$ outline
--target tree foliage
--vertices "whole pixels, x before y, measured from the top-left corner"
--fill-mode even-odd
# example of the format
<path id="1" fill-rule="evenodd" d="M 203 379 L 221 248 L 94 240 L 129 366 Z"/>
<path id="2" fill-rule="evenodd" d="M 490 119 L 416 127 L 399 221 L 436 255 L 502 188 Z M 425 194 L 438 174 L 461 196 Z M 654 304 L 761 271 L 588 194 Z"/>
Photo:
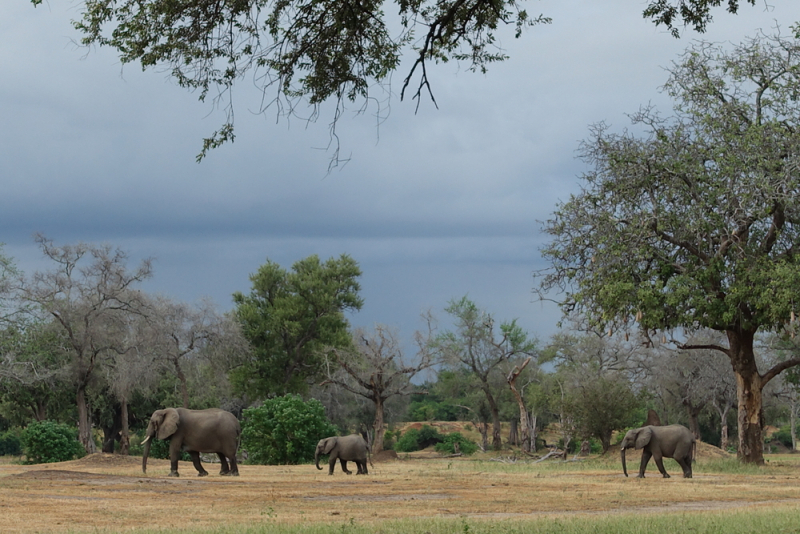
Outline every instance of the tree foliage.
<path id="1" fill-rule="evenodd" d="M 79 18 L 74 23 L 84 45 L 108 46 L 117 51 L 123 64 L 138 62 L 144 68 L 167 69 L 180 86 L 199 92 L 199 98 L 223 99 L 227 106 L 227 121 L 205 141 L 198 161 L 211 149 L 234 139 L 233 85 L 248 76 L 263 93 L 261 112 L 273 107 L 278 115 L 296 115 L 301 104 L 311 106 L 311 120 L 316 119 L 321 103 L 331 99 L 336 102 L 332 127 L 347 105 L 366 106 L 370 100 L 389 96 L 391 78 L 405 56 L 412 59 L 401 89 L 401 99 L 409 87 L 418 101 L 424 90 L 433 98 L 429 75 L 430 64 L 454 60 L 466 62 L 469 70 L 484 72 L 490 63 L 507 59 L 497 45 L 497 29 L 510 24 L 518 37 L 525 27 L 550 21 L 545 16 L 530 17 L 518 0 L 396 0 L 392 3 L 375 0 L 246 0 L 224 1 L 192 0 L 83 0 Z M 395 12 L 387 16 L 386 7 Z M 37 6 L 42 0 L 30 0 Z"/>
<path id="2" fill-rule="evenodd" d="M 684 26 L 691 26 L 695 31 L 703 33 L 712 20 L 711 9 L 719 6 L 724 2 L 728 13 L 736 14 L 740 5 L 740 0 L 651 0 L 643 13 L 645 17 L 653 20 L 657 26 L 662 25 L 666 26 L 675 37 L 679 36 L 678 24 L 682 22 Z M 755 6 L 755 0 L 741 0 L 742 6 L 745 2 Z"/>
<path id="3" fill-rule="evenodd" d="M 800 87 L 800 41 L 794 38 L 759 35 L 730 50 L 707 43 L 695 43 L 671 69 L 665 90 L 675 101 L 673 117 L 663 118 L 649 106 L 632 115 L 634 124 L 648 132 L 642 137 L 629 132 L 613 133 L 604 124 L 593 126 L 591 138 L 582 144 L 582 156 L 594 169 L 583 176 L 583 191 L 559 206 L 544 228 L 553 240 L 542 250 L 553 266 L 540 275 L 540 291 L 564 290 L 563 311 L 581 311 L 600 329 L 627 330 L 638 320 L 645 342 L 652 345 L 655 333 L 681 328 L 708 328 L 726 333 L 727 345 L 682 345 L 719 350 L 729 357 L 739 384 L 739 457 L 745 461 L 763 464 L 761 430 L 761 389 L 782 370 L 800 363 L 800 359 L 789 359 L 759 373 L 753 351 L 753 340 L 758 329 L 782 331 L 792 315 L 800 279 L 800 228 L 798 218 L 800 211 Z"/>
<path id="4" fill-rule="evenodd" d="M 233 296 L 236 307 L 235 313 L 242 326 L 242 332 L 252 345 L 252 351 L 245 362 L 233 372 L 233 381 L 239 390 L 255 398 L 265 398 L 290 392 L 303 393 L 307 390 L 309 381 L 316 381 L 323 376 L 323 351 L 330 347 L 349 347 L 351 342 L 345 311 L 358 311 L 364 303 L 358 293 L 360 289 L 357 279 L 361 272 L 356 262 L 346 254 L 322 263 L 315 254 L 295 263 L 288 272 L 270 260 L 250 277 L 253 287 L 248 295 L 237 292 Z"/>
<path id="5" fill-rule="evenodd" d="M 315 453 L 315 448 L 320 439 L 336 435 L 336 430 L 327 420 L 321 403 L 313 398 L 305 402 L 300 396 L 291 394 L 267 400 L 259 407 L 249 408 L 244 411 L 242 429 L 242 447 L 248 452 L 248 462 L 256 464 L 294 464 L 313 461 Z"/>

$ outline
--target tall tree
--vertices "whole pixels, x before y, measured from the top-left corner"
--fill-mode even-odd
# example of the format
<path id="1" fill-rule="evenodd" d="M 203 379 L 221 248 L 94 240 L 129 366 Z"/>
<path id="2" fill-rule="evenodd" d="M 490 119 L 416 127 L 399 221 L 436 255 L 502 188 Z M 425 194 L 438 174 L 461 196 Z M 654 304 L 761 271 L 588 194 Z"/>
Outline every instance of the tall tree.
<path id="1" fill-rule="evenodd" d="M 372 447 L 373 452 L 383 451 L 385 424 L 384 412 L 387 401 L 396 396 L 410 395 L 413 391 L 412 378 L 432 366 L 435 362 L 429 349 L 429 337 L 417 332 L 416 336 L 418 351 L 415 359 L 412 363 L 405 360 L 396 332 L 384 325 L 376 325 L 372 332 L 357 328 L 353 333 L 353 344 L 351 349 L 331 348 L 332 366 L 328 366 L 328 377 L 325 382 L 336 385 L 370 400 L 375 405 L 375 416 L 373 424 L 374 436 Z M 338 367 L 344 371 L 344 376 L 336 372 Z"/>
<path id="2" fill-rule="evenodd" d="M 618 330 L 638 318 L 643 333 L 670 332 L 677 328 L 709 328 L 724 333 L 727 343 L 694 345 L 674 339 L 681 347 L 718 350 L 728 357 L 738 382 L 739 459 L 748 463 L 763 464 L 762 390 L 777 374 L 800 363 L 800 358 L 790 358 L 760 372 L 754 353 L 754 337 L 759 330 L 782 330 L 789 321 L 800 282 L 800 227 L 797 223 L 800 212 L 800 77 L 800 40 L 761 35 L 729 50 L 719 45 L 697 43 L 671 68 L 665 91 L 676 101 L 673 117 L 663 118 L 649 106 L 632 115 L 638 131 L 647 131 L 643 138 L 628 131 L 617 135 L 601 124 L 592 128 L 592 137 L 581 145 L 584 159 L 595 168 L 583 176 L 583 190 L 559 206 L 544 228 L 553 238 L 542 250 L 552 267 L 540 273 L 539 291 L 564 290 L 563 311 L 579 310 L 604 329 Z"/>
<path id="3" fill-rule="evenodd" d="M 466 368 L 476 378 L 488 404 L 492 420 L 492 447 L 498 451 L 502 445 L 499 407 L 496 396 L 500 393 L 492 387 L 490 377 L 497 374 L 504 385 L 506 376 L 511 369 L 503 370 L 500 366 L 514 357 L 533 356 L 537 343 L 514 321 L 502 323 L 496 333 L 493 317 L 464 296 L 459 300 L 452 300 L 445 311 L 453 317 L 455 329 L 437 336 L 433 343 L 442 361 L 454 366 Z"/>
<path id="4" fill-rule="evenodd" d="M 204 140 L 198 161 L 219 144 L 234 140 L 234 110 L 232 90 L 242 79 L 252 80 L 263 94 L 260 112 L 274 111 L 278 117 L 304 116 L 316 121 L 323 103 L 332 100 L 331 139 L 335 149 L 333 162 L 339 161 L 336 124 L 348 105 L 363 113 L 370 103 L 378 103 L 378 115 L 392 94 L 392 78 L 402 67 L 401 101 L 408 92 L 418 104 L 425 93 L 436 103 L 432 86 L 432 64 L 454 61 L 464 62 L 467 70 L 485 73 L 491 63 L 508 59 L 504 51 L 497 46 L 500 28 L 509 25 L 517 38 L 529 27 L 552 22 L 544 15 L 533 16 L 523 9 L 524 0 L 363 0 L 358 2 L 338 0 L 242 0 L 234 1 L 182 0 L 82 0 L 74 25 L 84 46 L 107 46 L 118 52 L 122 64 L 138 63 L 143 67 L 169 71 L 180 86 L 197 92 L 201 101 L 209 97 L 226 109 L 227 119 L 220 128 Z M 644 17 L 667 26 L 677 38 L 680 21 L 702 33 L 711 19 L 711 7 L 719 6 L 722 0 L 651 0 L 644 12 Z M 726 0 L 728 12 L 736 13 L 740 0 Z M 753 5 L 756 0 L 741 0 Z M 37 6 L 43 0 L 31 0 Z"/>
<path id="5" fill-rule="evenodd" d="M 127 255 L 122 251 L 106 245 L 99 246 L 84 244 L 57 246 L 47 238 L 37 234 L 36 240 L 46 257 L 57 264 L 51 271 L 36 273 L 22 280 L 20 294 L 23 300 L 39 307 L 41 311 L 52 317 L 64 336 L 66 349 L 70 359 L 69 368 L 73 378 L 78 416 L 79 438 L 87 453 L 97 452 L 92 435 L 92 423 L 86 396 L 87 389 L 106 358 L 121 354 L 129 349 L 128 327 L 130 314 L 139 312 L 142 305 L 141 293 L 134 286 L 151 275 L 151 263 L 149 259 L 143 261 L 137 269 L 130 271 L 127 267 Z"/>
<path id="6" fill-rule="evenodd" d="M 235 314 L 242 326 L 243 335 L 251 342 L 252 349 L 245 362 L 232 372 L 232 379 L 239 390 L 254 397 L 263 398 L 308 390 L 308 384 L 324 377 L 323 356 L 326 347 L 348 347 L 351 343 L 345 312 L 359 310 L 364 302 L 358 294 L 360 287 L 357 280 L 361 272 L 356 262 L 347 254 L 321 262 L 315 254 L 295 263 L 290 272 L 269 260 L 250 278 L 253 287 L 248 295 L 237 292 L 233 296 L 236 307 Z"/>

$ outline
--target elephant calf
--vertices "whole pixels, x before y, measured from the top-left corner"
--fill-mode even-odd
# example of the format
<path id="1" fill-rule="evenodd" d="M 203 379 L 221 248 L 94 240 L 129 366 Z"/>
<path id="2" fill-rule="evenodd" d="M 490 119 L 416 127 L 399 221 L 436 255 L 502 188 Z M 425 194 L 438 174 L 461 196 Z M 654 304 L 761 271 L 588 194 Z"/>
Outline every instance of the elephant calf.
<path id="1" fill-rule="evenodd" d="M 641 463 L 638 478 L 644 478 L 646 467 L 651 457 L 653 457 L 660 472 L 664 478 L 670 478 L 665 469 L 662 461 L 662 457 L 674 458 L 683 470 L 684 478 L 692 478 L 692 467 L 693 453 L 696 446 L 694 437 L 688 429 L 681 425 L 671 425 L 667 426 L 646 426 L 630 430 L 626 434 L 621 444 L 621 459 L 624 473 L 627 478 L 625 450 L 632 447 L 637 450 L 642 449 Z"/>
<path id="2" fill-rule="evenodd" d="M 337 459 L 341 462 L 342 470 L 348 475 L 352 473 L 347 468 L 347 461 L 355 461 L 358 468 L 357 475 L 368 474 L 367 465 L 367 455 L 369 451 L 369 446 L 362 436 L 357 434 L 340 437 L 331 437 L 320 440 L 316 448 L 315 455 L 315 461 L 317 469 L 322 470 L 319 464 L 319 455 L 329 455 L 329 475 L 333 475 L 334 469 Z"/>

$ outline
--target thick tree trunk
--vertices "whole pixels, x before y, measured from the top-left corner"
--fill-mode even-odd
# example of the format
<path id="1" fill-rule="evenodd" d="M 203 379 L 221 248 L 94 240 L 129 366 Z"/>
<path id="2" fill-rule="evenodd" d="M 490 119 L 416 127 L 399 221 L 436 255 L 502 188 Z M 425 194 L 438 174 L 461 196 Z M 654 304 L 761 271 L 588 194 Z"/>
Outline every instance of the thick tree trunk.
<path id="1" fill-rule="evenodd" d="M 517 420 L 510 420 L 510 427 L 508 441 L 509 444 L 515 446 L 519 445 L 518 428 L 519 424 Z"/>
<path id="2" fill-rule="evenodd" d="M 763 448 L 763 417 L 762 394 L 763 382 L 756 365 L 753 349 L 754 332 L 728 331 L 730 357 L 737 383 L 738 415 L 738 459 L 744 463 L 764 465 Z"/>
<path id="3" fill-rule="evenodd" d="M 792 450 L 795 451 L 797 450 L 796 422 L 798 410 L 798 402 L 796 396 L 793 395 L 791 399 L 790 410 L 791 408 L 790 419 L 790 424 L 792 444 Z"/>
<path id="4" fill-rule="evenodd" d="M 501 423 L 499 413 L 499 409 L 487 382 L 483 382 L 482 387 L 488 403 L 492 419 L 492 448 L 495 450 L 500 450 L 502 446 L 501 431 Z"/>
<path id="5" fill-rule="evenodd" d="M 697 406 L 692 404 L 690 401 L 686 400 L 683 403 L 686 408 L 689 419 L 689 429 L 692 433 L 695 438 L 699 440 L 700 438 L 699 415 L 704 405 Z"/>
<path id="6" fill-rule="evenodd" d="M 180 366 L 178 359 L 175 359 L 173 362 L 176 370 L 176 374 L 178 378 L 181 385 L 181 390 L 183 405 L 184 408 L 189 409 L 189 396 L 188 392 L 187 379 Z"/>
<path id="7" fill-rule="evenodd" d="M 381 396 L 376 396 L 377 398 L 373 400 L 375 404 L 375 416 L 373 425 L 374 431 L 374 438 L 372 446 L 372 453 L 376 454 L 383 451 L 385 430 L 384 425 L 384 406 L 383 401 L 385 400 L 379 397 Z"/>
<path id="8" fill-rule="evenodd" d="M 92 454 L 97 452 L 97 448 L 92 435 L 92 426 L 89 412 L 85 394 L 85 386 L 79 386 L 76 395 L 76 400 L 78 415 L 79 440 L 83 446 L 87 454 Z"/>

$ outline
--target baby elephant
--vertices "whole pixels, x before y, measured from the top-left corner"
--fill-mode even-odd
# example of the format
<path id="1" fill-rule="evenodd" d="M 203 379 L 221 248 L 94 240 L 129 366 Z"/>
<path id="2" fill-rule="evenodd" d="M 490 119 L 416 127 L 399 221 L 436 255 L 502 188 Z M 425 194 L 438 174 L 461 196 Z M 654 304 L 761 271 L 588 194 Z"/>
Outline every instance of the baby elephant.
<path id="1" fill-rule="evenodd" d="M 347 461 L 355 461 L 358 467 L 357 474 L 368 474 L 367 465 L 367 455 L 369 451 L 369 446 L 362 436 L 357 434 L 340 437 L 331 437 L 320 440 L 316 448 L 315 457 L 315 461 L 317 469 L 322 470 L 319 464 L 319 455 L 329 455 L 329 475 L 333 475 L 334 469 L 337 459 L 340 460 L 343 471 L 348 475 L 352 473 L 347 468 Z"/>
<path id="2" fill-rule="evenodd" d="M 684 478 L 692 478 L 692 468 L 693 450 L 696 446 L 694 437 L 688 429 L 681 425 L 670 425 L 668 426 L 647 426 L 631 430 L 626 433 L 621 445 L 621 459 L 624 473 L 627 478 L 625 449 L 633 447 L 637 450 L 642 449 L 641 463 L 638 478 L 644 478 L 645 470 L 652 455 L 659 470 L 665 479 L 670 477 L 664 469 L 662 457 L 674 458 L 683 470 Z"/>

